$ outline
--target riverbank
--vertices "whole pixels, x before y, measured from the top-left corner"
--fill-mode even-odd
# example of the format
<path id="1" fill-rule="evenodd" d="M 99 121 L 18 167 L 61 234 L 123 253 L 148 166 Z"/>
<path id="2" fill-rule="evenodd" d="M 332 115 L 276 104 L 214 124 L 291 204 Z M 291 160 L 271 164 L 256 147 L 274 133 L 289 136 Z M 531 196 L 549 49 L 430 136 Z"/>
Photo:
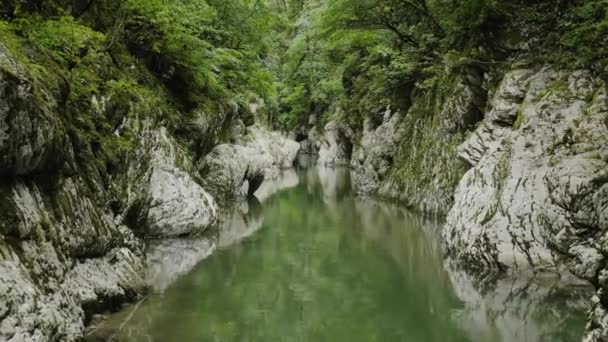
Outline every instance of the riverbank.
<path id="1" fill-rule="evenodd" d="M 414 339 L 422 341 L 486 341 L 491 338 L 500 341 L 575 341 L 583 332 L 590 288 L 580 283 L 566 283 L 561 279 L 506 278 L 478 279 L 460 271 L 443 258 L 440 245 L 441 222 L 433 222 L 411 213 L 398 204 L 357 197 L 352 190 L 350 172 L 345 169 L 314 168 L 289 172 L 277 184 L 290 184 L 286 188 L 266 183 L 269 187 L 282 189 L 261 201 L 256 208 L 240 212 L 243 220 L 229 220 L 231 226 L 226 229 L 228 243 L 219 243 L 216 252 L 176 279 L 174 283 L 105 321 L 90 337 L 134 341 L 145 340 L 160 341 L 175 337 L 183 341 L 206 339 L 237 340 L 241 338 L 260 340 L 292 338 L 304 340 L 349 338 L 358 341 L 367 341 L 374 336 L 389 340 Z M 179 258 L 172 261 L 181 266 Z"/>

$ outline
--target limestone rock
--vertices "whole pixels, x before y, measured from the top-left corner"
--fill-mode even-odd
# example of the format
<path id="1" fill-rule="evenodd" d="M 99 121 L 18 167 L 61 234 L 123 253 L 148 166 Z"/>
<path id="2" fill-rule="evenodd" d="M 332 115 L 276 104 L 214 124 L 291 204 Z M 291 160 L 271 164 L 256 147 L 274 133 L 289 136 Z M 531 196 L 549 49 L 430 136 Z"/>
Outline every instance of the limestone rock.
<path id="1" fill-rule="evenodd" d="M 470 77 L 460 77 L 450 94 L 445 101 L 437 105 L 429 107 L 424 97 L 414 99 L 411 107 L 396 109 L 387 108 L 381 117 L 368 117 L 364 122 L 361 137 L 355 144 L 350 166 L 355 170 L 354 183 L 357 192 L 361 194 L 376 194 L 386 198 L 396 199 L 417 210 L 429 214 L 444 215 L 452 205 L 454 188 L 465 170 L 465 166 L 454 151 L 454 146 L 464 141 L 464 133 L 473 127 L 482 117 L 487 95 L 482 85 L 483 75 L 471 71 Z"/>
<path id="2" fill-rule="evenodd" d="M 265 179 L 273 179 L 279 176 L 280 170 L 292 167 L 297 156 L 300 146 L 297 142 L 285 138 L 276 132 L 271 132 L 259 126 L 255 125 L 248 128 L 248 134 L 235 144 L 224 144 L 216 146 L 199 165 L 200 172 L 204 177 L 204 186 L 219 201 L 223 203 L 251 195 L 257 190 Z"/>
<path id="3" fill-rule="evenodd" d="M 135 162 L 132 172 L 132 176 L 124 181 L 135 184 L 135 190 L 130 193 L 131 206 L 125 220 L 130 221 L 140 230 L 142 235 L 149 237 L 172 237 L 199 234 L 211 227 L 217 226 L 219 214 L 218 208 L 214 199 L 186 170 L 189 163 L 186 154 L 168 134 L 163 127 L 143 134 L 144 142 L 139 157 L 134 158 Z M 150 160 L 142 163 L 146 158 Z"/>
<path id="4" fill-rule="evenodd" d="M 119 303 L 136 298 L 144 290 L 143 273 L 143 246 L 126 227 L 119 225 L 97 204 L 93 195 L 85 191 L 86 187 L 82 181 L 68 178 L 63 181 L 53 197 L 49 197 L 35 184 L 17 183 L 7 192 L 3 192 L 1 201 L 7 210 L 1 214 L 2 233 L 0 241 L 0 305 L 3 309 L 0 325 L 0 339 L 8 341 L 43 341 L 52 340 L 75 341 L 80 339 L 84 331 L 84 323 L 93 313 L 114 308 Z"/>
<path id="5" fill-rule="evenodd" d="M 16 61 L 9 51 L 0 43 L 0 107 L 0 173 L 22 175 L 45 170 L 49 172 L 61 167 L 64 160 L 69 159 L 72 154 L 66 138 L 66 132 L 58 117 L 54 115 L 52 111 L 57 110 L 57 102 L 54 97 L 33 80 L 24 67 Z"/>
<path id="6" fill-rule="evenodd" d="M 323 127 L 323 134 L 319 141 L 318 164 L 324 166 L 345 166 L 349 165 L 353 147 L 348 135 L 352 135 L 352 134 L 347 127 L 341 127 L 339 123 L 335 121 L 331 121 Z"/>
<path id="7" fill-rule="evenodd" d="M 355 172 L 354 183 L 357 191 L 364 193 L 371 193 L 377 191 L 386 177 L 390 169 L 397 154 L 400 140 L 403 138 L 403 128 L 401 125 L 403 117 L 401 113 L 392 111 L 389 106 L 384 113 L 382 124 L 374 128 L 373 118 L 368 118 L 364 121 L 362 137 L 360 141 L 353 150 L 353 155 L 350 163 L 351 167 Z"/>
<path id="8" fill-rule="evenodd" d="M 454 205 L 449 213 L 443 233 L 443 240 L 446 251 L 463 267 L 506 272 L 517 275 L 562 274 L 572 273 L 595 284 L 598 291 L 586 341 L 604 341 L 607 337 L 606 301 L 602 299 L 607 284 L 603 283 L 606 250 L 604 242 L 607 227 L 608 195 L 607 161 L 602 157 L 608 142 L 608 128 L 606 122 L 608 111 L 606 83 L 585 72 L 564 73 L 545 68 L 539 71 L 526 69 L 512 71 L 505 76 L 491 103 L 491 110 L 478 128 L 459 149 L 460 156 L 473 166 L 462 178 L 456 191 Z"/>
<path id="9" fill-rule="evenodd" d="M 316 125 L 311 127 L 311 128 L 307 134 L 306 138 L 300 142 L 301 147 L 300 152 L 302 154 L 308 154 L 315 155 L 319 153 L 319 149 L 321 145 L 321 141 L 322 135 L 319 129 Z"/>
<path id="10" fill-rule="evenodd" d="M 505 77 L 492 103 L 492 110 L 471 138 L 460 147 L 461 155 L 475 166 L 465 174 L 456 192 L 454 206 L 448 216 L 443 236 L 448 252 L 482 268 L 510 269 L 514 271 L 535 270 L 557 270 L 560 254 L 576 253 L 571 248 L 578 245 L 589 246 L 585 236 L 599 231 L 604 224 L 600 220 L 606 201 L 603 181 L 595 181 L 608 165 L 598 156 L 608 140 L 608 131 L 604 121 L 606 113 L 603 103 L 606 99 L 604 86 L 586 74 L 563 75 L 546 69 L 537 73 L 527 70 L 513 71 Z M 585 258 L 586 269 L 604 258 Z M 575 88 L 572 84 L 596 84 L 596 87 Z M 574 266 L 573 270 L 582 275 L 589 273 Z M 561 85 L 570 84 L 570 89 Z"/>

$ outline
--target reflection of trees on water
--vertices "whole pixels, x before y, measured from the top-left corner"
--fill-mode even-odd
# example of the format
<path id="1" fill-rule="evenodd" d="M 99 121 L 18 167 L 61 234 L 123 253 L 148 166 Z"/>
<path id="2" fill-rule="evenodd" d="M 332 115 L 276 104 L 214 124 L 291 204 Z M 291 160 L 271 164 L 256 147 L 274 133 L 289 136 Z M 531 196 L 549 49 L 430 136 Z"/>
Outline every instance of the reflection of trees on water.
<path id="1" fill-rule="evenodd" d="M 166 296 L 162 293 L 181 277 L 193 271 L 198 264 L 218 249 L 225 248 L 239 243 L 259 230 L 263 225 L 262 203 L 270 198 L 274 193 L 297 186 L 299 182 L 299 177 L 295 170 L 285 170 L 275 179 L 265 181 L 256 192 L 254 197 L 242 201 L 230 207 L 222 209 L 220 223 L 218 228 L 207 231 L 203 236 L 150 241 L 147 250 L 147 281 L 152 291 L 151 295 L 139 302 L 114 315 L 97 327 L 94 333 L 87 338 L 91 341 L 108 340 L 154 341 L 149 332 L 158 317 L 166 310 Z"/>
<path id="2" fill-rule="evenodd" d="M 440 224 L 426 221 L 395 204 L 352 197 L 347 169 L 310 168 L 297 174 L 303 182 L 294 184 L 293 179 L 283 182 L 297 187 L 294 191 L 279 192 L 271 197 L 262 196 L 264 204 L 254 201 L 232 208 L 225 213 L 218 244 L 224 248 L 183 276 L 163 293 L 151 296 L 134 310 L 127 310 L 113 317 L 113 333 L 120 327 L 120 340 L 142 341 L 187 340 L 288 340 L 293 341 L 332 340 L 367 341 L 373 331 L 377 340 L 388 341 L 410 340 L 415 341 L 567 341 L 572 336 L 580 336 L 585 306 L 581 292 L 568 288 L 566 296 L 559 287 L 503 279 L 494 281 L 475 279 L 444 262 L 439 244 Z M 164 270 L 183 260 L 172 256 Z"/>
<path id="3" fill-rule="evenodd" d="M 458 324 L 470 340 L 475 342 L 496 341 L 577 341 L 582 334 L 591 288 L 572 279 L 504 278 L 474 276 L 456 268 L 451 262 L 443 260 L 439 241 L 440 223 L 423 219 L 420 215 L 414 215 L 401 206 L 388 202 L 366 199 L 356 199 L 351 226 L 364 233 L 367 239 L 361 240 L 364 245 L 372 241 L 382 247 L 399 266 L 405 282 L 426 284 L 425 291 L 417 294 L 429 307 L 430 311 L 450 307 L 452 320 Z M 341 189 L 347 188 L 344 176 L 334 170 L 321 170 L 320 177 L 325 200 L 335 208 Z"/>

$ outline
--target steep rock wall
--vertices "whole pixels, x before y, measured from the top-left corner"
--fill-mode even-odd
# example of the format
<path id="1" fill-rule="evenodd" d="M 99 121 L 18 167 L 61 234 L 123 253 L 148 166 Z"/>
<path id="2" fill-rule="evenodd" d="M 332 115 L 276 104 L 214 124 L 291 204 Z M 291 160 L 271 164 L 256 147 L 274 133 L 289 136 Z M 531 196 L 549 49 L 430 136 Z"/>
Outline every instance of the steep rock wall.
<path id="1" fill-rule="evenodd" d="M 44 82 L 34 73 L 32 63 L 0 44 L 0 341 L 73 341 L 82 339 L 85 325 L 96 313 L 118 309 L 122 303 L 134 300 L 146 291 L 146 261 L 143 238 L 177 236 L 198 234 L 218 224 L 218 210 L 214 200 L 202 187 L 194 171 L 191 153 L 181 146 L 144 108 L 129 102 L 130 111 L 121 119 L 122 123 L 110 138 L 129 148 L 117 148 L 117 156 L 110 162 L 96 137 L 90 138 L 80 129 L 89 120 L 105 124 L 104 118 L 116 116 L 112 95 L 102 94 L 91 99 L 90 109 L 73 118 L 66 114 L 63 85 Z"/>
<path id="2" fill-rule="evenodd" d="M 460 75 L 449 81 L 451 85 L 449 92 L 430 91 L 413 97 L 412 104 L 407 108 L 388 107 L 381 113 L 368 115 L 363 121 L 361 128 L 353 128 L 340 120 L 336 119 L 325 126 L 320 144 L 319 157 L 319 165 L 348 165 L 354 170 L 353 183 L 358 193 L 367 195 L 372 194 L 401 201 L 415 210 L 431 214 L 446 215 L 453 202 L 453 192 L 457 183 L 467 169 L 466 164 L 458 158 L 455 147 L 464 141 L 466 132 L 473 129 L 474 125 L 483 118 L 486 102 L 488 84 L 491 80 L 479 69 L 469 68 Z"/>
<path id="3" fill-rule="evenodd" d="M 584 72 L 564 73 L 544 69 L 538 72 L 531 70 L 516 70 L 506 75 L 492 103 L 492 109 L 478 128 L 460 148 L 460 156 L 473 165 L 460 182 L 455 197 L 455 203 L 448 216 L 443 236 L 447 250 L 470 263 L 482 263 L 481 267 L 523 270 L 555 269 L 560 255 L 569 255 L 585 264 L 571 267 L 579 276 L 592 279 L 596 274 L 602 259 L 601 253 L 593 252 L 593 235 L 603 232 L 608 201 L 605 174 L 608 160 L 605 149 L 608 139 L 606 91 L 605 84 Z"/>
<path id="4" fill-rule="evenodd" d="M 78 340 L 82 335 L 85 323 L 95 311 L 116 307 L 121 302 L 133 299 L 144 290 L 143 273 L 143 245 L 128 228 L 115 218 L 108 206 L 109 193 L 102 185 L 101 176 L 86 161 L 90 150 L 77 154 L 83 147 L 78 139 L 71 136 L 65 124 L 58 115 L 59 109 L 53 93 L 34 80 L 26 68 L 14 59 L 9 51 L 0 45 L 0 141 L 2 180 L 0 186 L 0 317 L 0 339 L 10 341 Z"/>
<path id="5" fill-rule="evenodd" d="M 131 228 L 146 237 L 173 237 L 187 235 L 200 234 L 208 228 L 216 226 L 218 222 L 219 210 L 215 200 L 200 184 L 201 180 L 196 180 L 197 173 L 194 169 L 192 159 L 188 152 L 172 138 L 164 127 L 152 129 L 142 129 L 141 136 L 141 147 L 134 152 L 133 160 L 125 177 L 120 178 L 122 188 L 127 199 L 127 208 L 124 215 L 125 221 L 129 223 Z"/>
<path id="6" fill-rule="evenodd" d="M 443 239 L 446 251 L 468 269 L 492 270 L 510 273 L 519 277 L 536 276 L 542 273 L 572 273 L 595 284 L 599 290 L 591 326 L 590 340 L 606 339 L 602 295 L 605 291 L 602 279 L 606 251 L 604 244 L 608 221 L 608 153 L 606 149 L 608 141 L 608 99 L 605 82 L 584 71 L 566 73 L 544 68 L 540 70 L 529 69 L 513 70 L 506 74 L 491 102 L 491 108 L 480 125 L 459 148 L 459 155 L 472 166 L 460 181 L 455 194 L 455 202 L 448 216 L 443 233 Z"/>
<path id="7" fill-rule="evenodd" d="M 530 279 L 557 276 L 568 283 L 576 277 L 592 283 L 597 290 L 585 341 L 608 341 L 608 274 L 605 257 L 608 251 L 605 245 L 608 220 L 608 97 L 606 82 L 587 71 L 563 71 L 550 67 L 528 67 L 482 73 L 471 70 L 455 81 L 453 89 L 444 99 L 435 97 L 435 105 L 425 104 L 423 98 L 414 99 L 412 107 L 405 111 L 387 109 L 381 118 L 370 116 L 364 120 L 361 132 L 349 133 L 353 129 L 338 121 L 332 122 L 324 140 L 330 141 L 323 160 L 343 160 L 344 149 L 338 147 L 353 144 L 350 166 L 355 172 L 353 181 L 360 192 L 398 199 L 415 209 L 427 213 L 448 214 L 442 235 L 443 245 L 450 261 L 467 272 L 482 273 L 488 280 L 501 273 L 529 284 Z"/>

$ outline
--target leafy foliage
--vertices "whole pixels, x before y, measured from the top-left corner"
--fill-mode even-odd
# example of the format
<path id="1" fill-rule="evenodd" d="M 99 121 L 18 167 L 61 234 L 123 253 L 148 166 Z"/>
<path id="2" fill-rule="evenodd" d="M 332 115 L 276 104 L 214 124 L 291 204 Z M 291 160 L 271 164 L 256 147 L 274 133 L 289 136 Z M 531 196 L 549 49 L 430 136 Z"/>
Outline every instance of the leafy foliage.
<path id="1" fill-rule="evenodd" d="M 596 63 L 602 63 L 601 68 L 608 68 L 608 24 L 608 2 L 600 0 L 591 0 L 582 2 L 571 11 L 568 12 L 560 22 L 559 27 L 563 33 L 560 38 L 560 44 L 565 51 L 565 58 L 577 67 L 588 67 Z"/>
<path id="2" fill-rule="evenodd" d="M 450 85 L 447 75 L 456 74 L 470 66 L 484 70 L 499 66 L 520 55 L 536 56 L 539 63 L 558 63 L 563 68 L 594 68 L 601 71 L 606 66 L 607 8 L 605 0 L 579 1 L 468 0 L 329 0 L 324 2 L 307 1 L 300 11 L 291 40 L 290 48 L 284 55 L 284 69 L 281 77 L 283 92 L 278 122 L 288 127 L 307 124 L 310 113 L 321 118 L 334 115 L 349 116 L 349 121 L 360 122 L 363 117 L 373 116 L 390 104 L 405 111 L 411 104 L 411 94 L 440 90 L 444 92 Z"/>
<path id="3" fill-rule="evenodd" d="M 535 55 L 542 62 L 560 63 L 571 68 L 590 67 L 603 71 L 606 66 L 608 18 L 605 0 L 535 0 L 323 0 L 188 0 L 176 1 L 154 0 L 11 0 L 3 2 L 2 13 L 6 24 L 33 47 L 34 54 L 64 70 L 68 70 L 71 101 L 83 109 L 92 95 L 99 94 L 118 84 L 128 93 L 142 95 L 133 97 L 152 101 L 172 127 L 190 139 L 201 132 L 192 131 L 192 123 L 202 116 L 211 121 L 212 132 L 220 132 L 234 117 L 248 118 L 255 114 L 258 120 L 272 122 L 275 126 L 288 129 L 314 122 L 322 122 L 333 115 L 341 115 L 354 123 L 360 123 L 362 118 L 382 111 L 389 104 L 404 110 L 411 105 L 413 95 L 450 87 L 446 75 L 455 74 L 470 66 L 487 69 L 520 54 Z"/>

